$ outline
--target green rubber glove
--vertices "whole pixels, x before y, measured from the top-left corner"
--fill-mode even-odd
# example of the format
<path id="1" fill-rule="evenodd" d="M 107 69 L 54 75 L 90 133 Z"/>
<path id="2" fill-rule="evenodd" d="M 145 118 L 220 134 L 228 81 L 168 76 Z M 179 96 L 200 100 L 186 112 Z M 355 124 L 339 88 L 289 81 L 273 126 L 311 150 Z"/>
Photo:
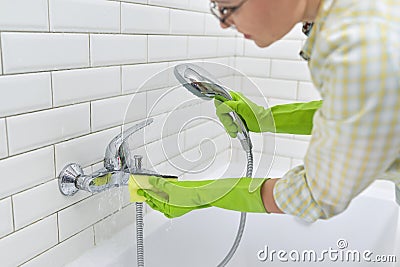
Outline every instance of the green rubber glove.
<path id="1" fill-rule="evenodd" d="M 244 178 L 227 178 L 215 180 L 189 181 L 173 181 L 158 177 L 148 176 L 148 184 L 152 185 L 151 189 L 142 188 L 137 191 L 138 196 L 144 196 L 148 205 L 152 208 L 163 213 L 167 218 L 173 218 L 181 216 L 193 210 L 211 207 L 213 206 L 225 209 L 246 212 L 266 213 L 261 196 L 261 188 L 263 183 L 268 179 L 242 177 Z"/>
<path id="2" fill-rule="evenodd" d="M 305 103 L 294 103 L 281 105 L 277 105 L 267 109 L 254 103 L 243 95 L 242 93 L 230 91 L 233 100 L 227 100 L 221 97 L 215 97 L 214 102 L 216 109 L 216 113 L 218 117 L 231 137 L 236 137 L 238 131 L 238 127 L 229 114 L 232 111 L 236 112 L 244 121 L 249 131 L 254 132 L 265 132 L 282 133 L 308 135 L 311 134 L 313 124 L 312 122 L 314 114 L 322 105 L 322 101 L 313 101 Z"/>

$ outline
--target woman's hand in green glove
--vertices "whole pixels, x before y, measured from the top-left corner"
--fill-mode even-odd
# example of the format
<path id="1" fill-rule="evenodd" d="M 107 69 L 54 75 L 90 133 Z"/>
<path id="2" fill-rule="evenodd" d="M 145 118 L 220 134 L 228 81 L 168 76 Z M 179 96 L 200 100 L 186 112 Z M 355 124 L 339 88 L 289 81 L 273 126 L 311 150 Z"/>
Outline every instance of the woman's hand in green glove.
<path id="1" fill-rule="evenodd" d="M 274 123 L 272 115 L 270 110 L 257 105 L 247 98 L 241 93 L 232 91 L 229 91 L 233 99 L 229 100 L 219 97 L 215 97 L 214 102 L 216 109 L 216 113 L 218 117 L 231 137 L 236 137 L 238 130 L 238 125 L 234 121 L 229 113 L 234 112 L 238 114 L 242 119 L 246 126 L 249 131 L 254 132 L 275 132 L 274 127 Z"/>
<path id="2" fill-rule="evenodd" d="M 244 121 L 249 131 L 254 132 L 269 132 L 307 135 L 311 134 L 313 123 L 313 119 L 314 113 L 322 106 L 322 101 L 313 101 L 305 103 L 293 103 L 273 106 L 273 107 L 266 109 L 254 103 L 242 94 L 234 91 L 229 91 L 233 99 L 231 100 L 226 100 L 217 96 L 214 101 L 216 108 L 216 113 L 218 117 L 231 137 L 236 137 L 238 131 L 238 127 L 229 114 L 231 112 L 236 112 Z"/>
<path id="3" fill-rule="evenodd" d="M 261 196 L 261 190 L 262 184 L 268 179 L 252 178 L 227 178 L 215 180 L 187 181 L 173 181 L 158 177 L 150 176 L 147 181 L 153 187 L 150 189 L 138 189 L 137 194 L 145 197 L 147 204 L 154 209 L 159 211 L 169 218 L 179 217 L 193 210 L 205 208 L 213 206 L 231 210 L 246 212 L 266 212 Z"/>

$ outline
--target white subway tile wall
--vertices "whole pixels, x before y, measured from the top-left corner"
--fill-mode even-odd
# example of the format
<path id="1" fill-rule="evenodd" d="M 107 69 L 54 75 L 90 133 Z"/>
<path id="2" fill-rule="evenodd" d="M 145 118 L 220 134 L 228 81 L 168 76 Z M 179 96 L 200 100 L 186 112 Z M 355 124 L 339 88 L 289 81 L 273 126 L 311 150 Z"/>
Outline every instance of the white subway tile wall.
<path id="1" fill-rule="evenodd" d="M 0 5 L 0 169 L 0 266 L 63 266 L 134 220 L 134 208 L 130 203 L 126 189 L 115 189 L 95 195 L 81 191 L 72 197 L 63 196 L 58 189 L 57 176 L 65 165 L 72 162 L 80 164 L 86 173 L 99 169 L 102 165 L 106 144 L 126 127 L 141 121 L 150 115 L 156 120 L 150 129 L 129 141 L 137 153 L 148 155 L 143 161 L 146 167 L 184 175 L 185 170 L 175 170 L 165 159 L 169 156 L 174 164 L 195 168 L 206 164 L 210 158 L 204 154 L 217 155 L 219 162 L 236 158 L 226 154 L 228 148 L 240 148 L 239 142 L 229 139 L 221 127 L 213 127 L 210 120 L 190 120 L 195 115 L 209 117 L 217 121 L 212 104 L 190 99 L 190 94 L 177 85 L 171 71 L 172 66 L 182 62 L 204 61 L 228 65 L 243 73 L 247 78 L 231 76 L 227 73 L 214 73 L 235 90 L 241 91 L 259 104 L 269 105 L 321 99 L 311 82 L 306 63 L 299 58 L 298 53 L 305 39 L 299 24 L 280 41 L 266 49 L 257 48 L 253 42 L 244 39 L 232 29 L 224 30 L 209 12 L 209 0 L 1 0 Z M 278 134 L 275 139 L 276 153 L 274 168 L 284 170 L 301 163 L 310 137 Z M 260 147 L 271 140 L 271 136 L 254 135 L 257 158 L 262 158 L 264 152 Z M 180 153 L 193 160 L 200 157 L 203 161 L 193 164 L 178 157 Z M 201 140 L 214 139 L 218 147 L 205 140 L 200 147 L 193 136 Z M 168 120 L 177 124 L 163 125 Z"/>
<path id="2" fill-rule="evenodd" d="M 12 32 L 2 32 L 1 36 L 3 67 L 3 74 L 21 73 L 74 68 L 81 68 L 89 66 L 89 36 L 82 34 L 46 33 Z"/>

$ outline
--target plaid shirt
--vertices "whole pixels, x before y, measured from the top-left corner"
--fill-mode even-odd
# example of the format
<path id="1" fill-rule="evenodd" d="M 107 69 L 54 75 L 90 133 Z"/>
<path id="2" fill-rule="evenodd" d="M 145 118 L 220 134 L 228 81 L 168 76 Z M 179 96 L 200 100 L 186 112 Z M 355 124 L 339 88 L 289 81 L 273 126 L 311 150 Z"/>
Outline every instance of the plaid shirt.
<path id="1" fill-rule="evenodd" d="M 301 53 L 303 57 L 307 59 L 313 82 L 324 100 L 323 105 L 314 115 L 312 135 L 303 166 L 295 167 L 278 180 L 274 189 L 274 198 L 279 208 L 286 213 L 300 217 L 311 222 L 321 218 L 326 219 L 340 213 L 346 209 L 351 200 L 377 179 L 388 179 L 400 186 L 400 18 L 400 0 L 322 0 L 312 31 Z"/>

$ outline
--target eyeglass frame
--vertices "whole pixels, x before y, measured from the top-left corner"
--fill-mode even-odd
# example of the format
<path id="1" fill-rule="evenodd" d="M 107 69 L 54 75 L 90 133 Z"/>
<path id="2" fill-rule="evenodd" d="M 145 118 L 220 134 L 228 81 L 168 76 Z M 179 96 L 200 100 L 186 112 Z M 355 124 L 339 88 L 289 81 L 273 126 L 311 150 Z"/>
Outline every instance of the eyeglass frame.
<path id="1" fill-rule="evenodd" d="M 223 14 L 224 10 L 230 13 L 226 13 L 223 17 L 218 14 L 213 10 L 218 7 L 218 4 L 215 2 L 217 1 L 210 1 L 210 11 L 220 22 L 221 23 L 227 26 L 230 26 L 230 24 L 227 24 L 226 21 L 229 17 L 241 7 L 244 3 L 248 1 L 249 0 L 243 0 L 242 2 L 237 5 L 233 7 L 225 7 L 220 9 L 220 13 Z M 213 6 L 214 4 L 214 8 Z"/>

